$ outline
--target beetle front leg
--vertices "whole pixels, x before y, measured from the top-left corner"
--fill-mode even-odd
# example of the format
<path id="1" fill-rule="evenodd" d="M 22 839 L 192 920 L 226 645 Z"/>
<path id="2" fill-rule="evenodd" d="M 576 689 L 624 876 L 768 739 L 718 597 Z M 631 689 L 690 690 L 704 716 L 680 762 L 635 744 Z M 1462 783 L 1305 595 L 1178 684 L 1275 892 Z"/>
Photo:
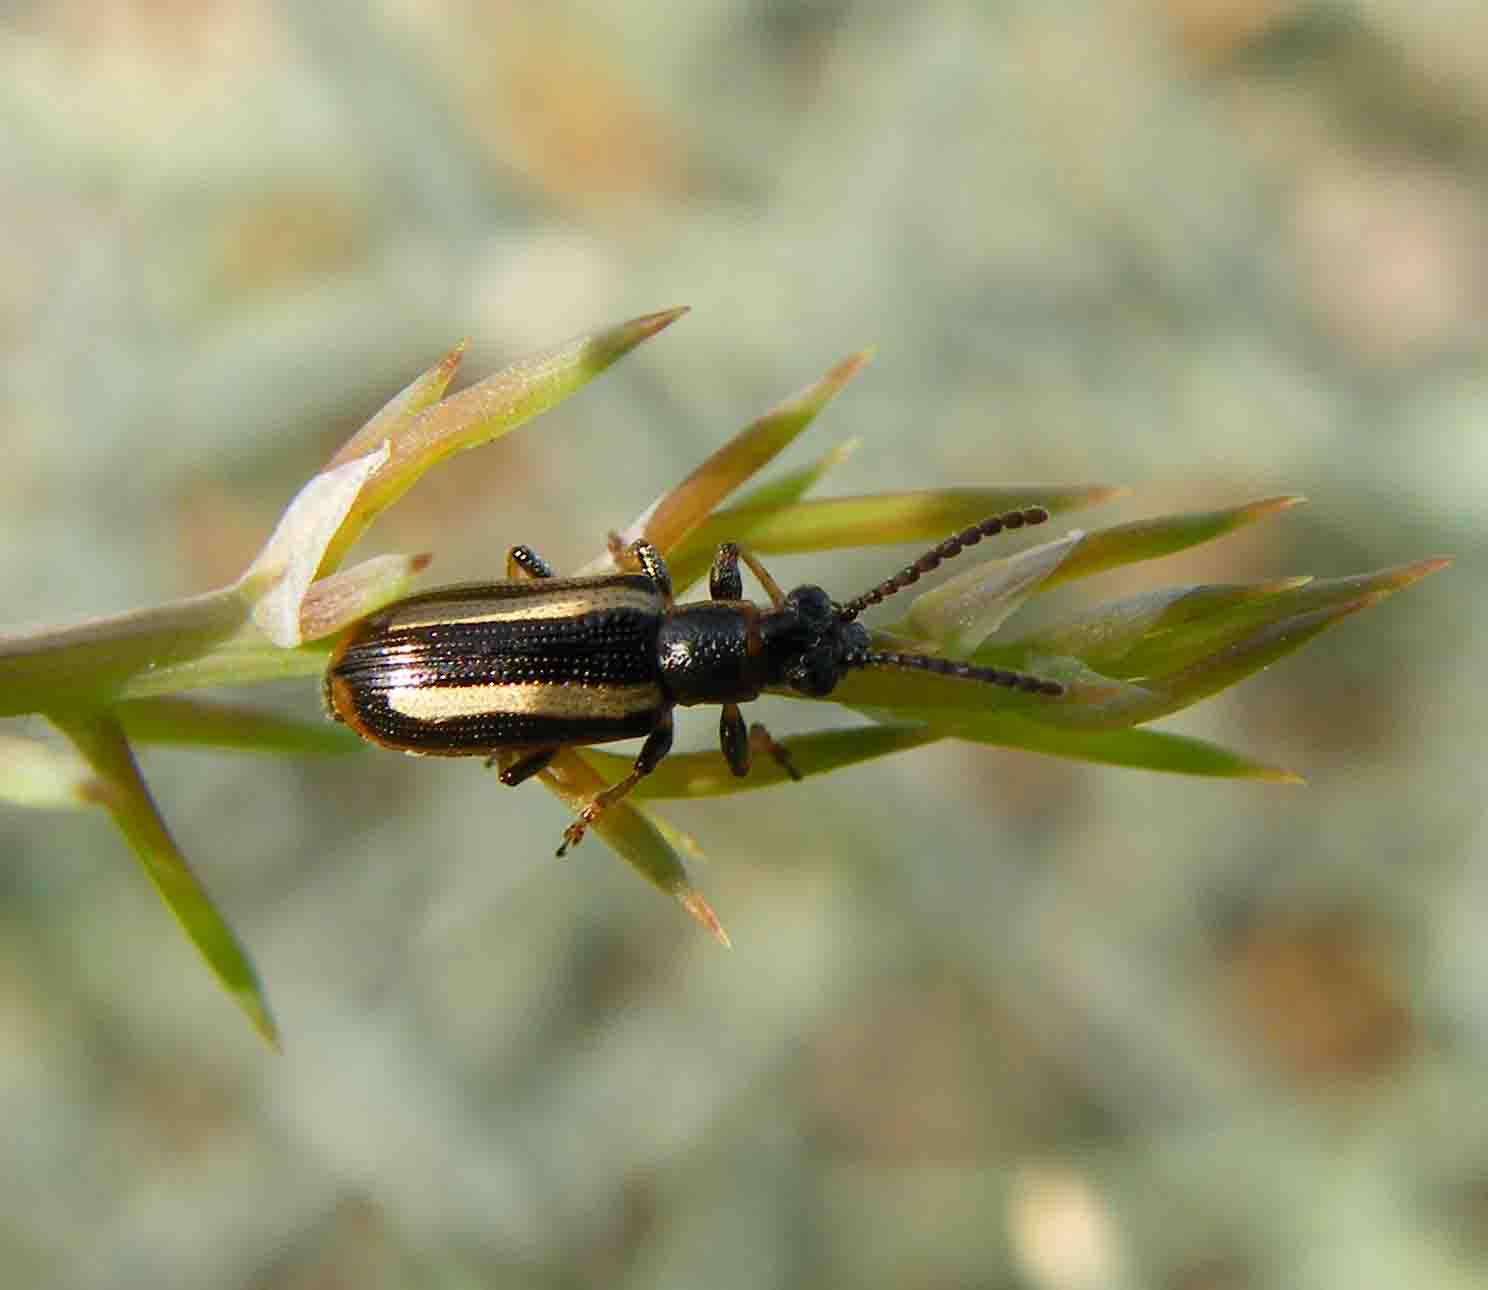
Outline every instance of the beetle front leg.
<path id="1" fill-rule="evenodd" d="M 568 849 L 581 841 L 587 829 L 608 807 L 628 794 L 640 779 L 651 773 L 671 749 L 673 738 L 673 717 L 668 709 L 648 736 L 630 771 L 625 777 L 596 795 L 581 811 L 578 818 L 564 830 L 562 843 L 555 854 L 559 857 L 564 856 Z"/>
<path id="2" fill-rule="evenodd" d="M 784 607 L 785 599 L 778 585 L 758 559 L 749 552 L 730 542 L 721 544 L 716 553 L 710 572 L 710 599 L 715 600 L 735 601 L 743 599 L 743 588 L 739 565 L 741 560 L 755 576 L 769 596 L 775 609 Z"/>

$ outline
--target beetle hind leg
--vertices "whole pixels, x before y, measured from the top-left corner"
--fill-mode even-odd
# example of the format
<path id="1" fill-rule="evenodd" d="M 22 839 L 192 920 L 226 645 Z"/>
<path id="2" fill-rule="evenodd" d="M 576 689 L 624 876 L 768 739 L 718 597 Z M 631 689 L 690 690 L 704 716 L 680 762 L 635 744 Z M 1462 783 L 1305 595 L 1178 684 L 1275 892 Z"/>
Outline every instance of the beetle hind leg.
<path id="1" fill-rule="evenodd" d="M 673 722 L 671 714 L 668 710 L 648 736 L 630 771 L 625 777 L 599 793 L 582 808 L 577 819 L 564 830 L 562 842 L 555 854 L 561 858 L 571 846 L 575 846 L 582 840 L 588 827 L 596 821 L 610 805 L 624 798 L 642 778 L 651 773 L 671 749 L 673 738 Z"/>

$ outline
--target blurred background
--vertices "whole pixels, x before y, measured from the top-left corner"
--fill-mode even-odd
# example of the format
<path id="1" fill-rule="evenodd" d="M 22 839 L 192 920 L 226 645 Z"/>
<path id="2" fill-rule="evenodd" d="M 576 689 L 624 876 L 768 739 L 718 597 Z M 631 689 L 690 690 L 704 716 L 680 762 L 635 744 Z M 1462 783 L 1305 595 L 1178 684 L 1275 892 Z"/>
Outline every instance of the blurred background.
<path id="1" fill-rule="evenodd" d="M 420 762 L 374 751 L 328 763 L 146 749 L 144 767 L 176 836 L 256 957 L 286 1045 L 269 1054 L 196 959 L 105 818 L 0 813 L 0 1282 L 65 1287 L 1031 1287 L 1035 1290 L 1458 1287 L 1488 1283 L 1488 873 L 1484 867 L 1481 651 L 1488 389 L 1488 10 L 1474 0 L 1125 0 L 1121 3 L 698 0 L 685 4 L 22 0 L 0 17 L 0 615 L 12 626 L 118 611 L 222 584 L 247 563 L 290 496 L 362 419 L 463 335 L 473 338 L 462 380 L 580 332 L 681 303 L 694 312 L 542 421 L 423 480 L 361 550 L 433 550 L 437 580 L 492 576 L 515 541 L 570 569 L 738 427 L 866 344 L 879 354 L 785 461 L 798 466 L 849 436 L 862 443 L 825 492 L 1021 481 L 1125 483 L 1132 497 L 1069 522 L 1084 527 L 1298 491 L 1312 503 L 1200 551 L 1085 584 L 1095 601 L 1174 583 L 1359 572 L 1446 552 L 1458 563 L 1166 727 L 1215 738 L 1307 776 L 1309 788 L 1183 780 L 946 743 L 791 790 L 661 809 L 708 852 L 693 872 L 735 939 L 726 954 L 596 841 L 554 863 L 564 810 L 542 790 L 504 791 L 474 762 Z M 871 551 L 771 563 L 777 577 L 852 594 L 912 551 Z M 760 703 L 776 732 L 822 725 L 832 710 Z M 318 696 L 303 684 L 239 696 L 313 715 Z M 713 713 L 682 725 L 680 748 L 711 746 Z"/>

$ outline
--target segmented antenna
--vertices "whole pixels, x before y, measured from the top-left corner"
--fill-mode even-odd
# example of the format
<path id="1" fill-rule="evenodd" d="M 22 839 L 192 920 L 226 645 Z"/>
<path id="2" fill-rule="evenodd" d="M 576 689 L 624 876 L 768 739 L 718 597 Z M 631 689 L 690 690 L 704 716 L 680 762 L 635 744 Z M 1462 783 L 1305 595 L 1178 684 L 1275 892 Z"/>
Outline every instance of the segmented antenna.
<path id="1" fill-rule="evenodd" d="M 841 606 L 838 612 L 839 622 L 852 622 L 861 612 L 918 581 L 920 577 L 934 570 L 944 561 L 960 554 L 962 550 L 1004 530 L 1013 530 L 1046 522 L 1050 517 L 1048 510 L 1040 506 L 1032 506 L 990 517 L 944 540 L 901 571 L 869 591 Z M 1005 676 L 1017 675 L 1010 673 L 999 673 Z"/>
<path id="2" fill-rule="evenodd" d="M 847 660 L 850 666 L 885 666 L 921 671 L 998 685 L 1025 693 L 1056 697 L 1062 696 L 1066 691 L 1062 684 L 1019 672 L 983 667 L 929 655 L 868 651 Z"/>

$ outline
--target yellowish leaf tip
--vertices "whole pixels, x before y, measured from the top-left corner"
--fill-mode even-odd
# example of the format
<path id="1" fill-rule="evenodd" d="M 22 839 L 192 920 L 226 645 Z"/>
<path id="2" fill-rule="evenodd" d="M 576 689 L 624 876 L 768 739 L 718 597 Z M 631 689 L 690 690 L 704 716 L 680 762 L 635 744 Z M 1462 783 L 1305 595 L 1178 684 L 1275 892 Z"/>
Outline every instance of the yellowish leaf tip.
<path id="1" fill-rule="evenodd" d="M 639 317 L 633 321 L 632 325 L 643 338 L 653 335 L 667 327 L 690 311 L 691 306 L 680 306 Z"/>
<path id="2" fill-rule="evenodd" d="M 876 347 L 868 347 L 841 360 L 830 369 L 822 379 L 821 384 L 836 389 L 842 386 L 873 358 L 876 352 Z"/>
<path id="3" fill-rule="evenodd" d="M 731 940 L 712 909 L 700 892 L 692 888 L 686 888 L 678 893 L 678 898 L 685 910 L 725 948 L 732 949 Z"/>
<path id="4" fill-rule="evenodd" d="M 1246 508 L 1256 515 L 1280 512 L 1307 503 L 1308 498 L 1302 495 L 1282 495 L 1277 497 L 1261 499 L 1251 504 Z"/>
<path id="5" fill-rule="evenodd" d="M 1455 557 L 1445 556 L 1430 557 L 1404 567 L 1400 572 L 1402 586 L 1428 576 L 1445 568 L 1452 564 Z"/>

